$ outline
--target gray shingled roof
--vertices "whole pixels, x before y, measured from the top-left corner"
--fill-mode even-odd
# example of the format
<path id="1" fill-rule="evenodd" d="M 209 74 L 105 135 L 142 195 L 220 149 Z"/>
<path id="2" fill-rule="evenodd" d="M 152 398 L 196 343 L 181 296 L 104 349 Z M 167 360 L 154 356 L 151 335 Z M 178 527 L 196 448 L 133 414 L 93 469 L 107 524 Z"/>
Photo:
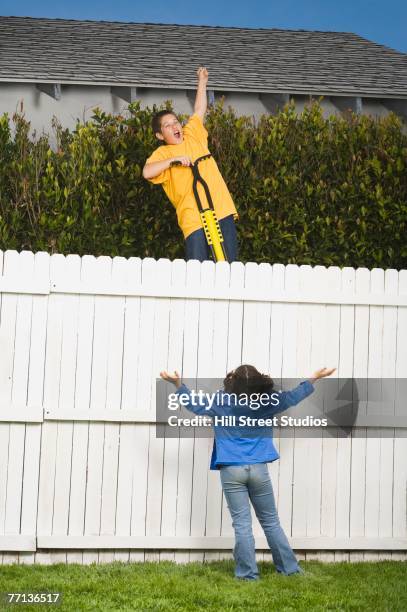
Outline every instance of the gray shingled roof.
<path id="1" fill-rule="evenodd" d="M 223 91 L 313 93 L 320 94 L 350 93 L 354 95 L 407 97 L 407 55 L 370 41 L 351 33 L 269 29 L 258 29 L 67 20 L 18 17 L 0 17 L 0 81 L 76 83 L 122 85 L 169 88 L 194 88 L 196 84 L 195 68 L 200 65 L 208 66 L 210 73 L 209 87 Z"/>

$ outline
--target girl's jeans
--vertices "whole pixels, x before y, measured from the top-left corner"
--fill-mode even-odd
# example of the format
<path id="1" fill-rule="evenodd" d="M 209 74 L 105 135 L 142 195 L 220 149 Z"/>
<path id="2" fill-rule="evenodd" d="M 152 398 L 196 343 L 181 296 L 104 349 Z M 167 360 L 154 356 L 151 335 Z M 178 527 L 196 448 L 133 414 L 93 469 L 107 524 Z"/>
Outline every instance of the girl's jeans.
<path id="1" fill-rule="evenodd" d="M 210 250 L 207 244 L 203 229 L 198 229 L 190 234 L 185 240 L 186 260 L 195 259 L 200 261 L 211 260 Z M 224 244 L 227 254 L 229 262 L 237 261 L 238 255 L 238 249 L 237 234 L 233 215 L 229 215 L 219 221 L 220 226 L 224 240 Z"/>
<path id="2" fill-rule="evenodd" d="M 221 466 L 220 473 L 222 486 L 232 519 L 235 536 L 234 558 L 236 563 L 235 572 L 235 577 L 255 580 L 259 576 L 255 555 L 255 543 L 252 531 L 250 500 L 267 539 L 277 571 L 284 574 L 301 573 L 302 571 L 280 525 L 271 482 L 266 462 L 248 465 L 228 466 Z"/>

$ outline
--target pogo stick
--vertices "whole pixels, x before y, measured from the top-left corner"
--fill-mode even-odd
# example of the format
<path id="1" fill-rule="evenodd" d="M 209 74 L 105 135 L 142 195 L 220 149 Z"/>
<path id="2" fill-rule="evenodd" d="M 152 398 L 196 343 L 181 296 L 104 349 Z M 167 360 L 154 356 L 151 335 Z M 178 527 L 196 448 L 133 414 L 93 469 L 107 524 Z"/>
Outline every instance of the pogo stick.
<path id="1" fill-rule="evenodd" d="M 211 195 L 207 183 L 200 174 L 198 164 L 202 161 L 211 157 L 210 153 L 196 159 L 191 166 L 193 174 L 193 192 L 198 208 L 207 243 L 211 252 L 214 261 L 228 261 L 226 250 L 224 244 L 224 240 L 218 220 L 215 211 Z M 206 196 L 208 207 L 204 209 L 198 191 L 198 183 L 202 184 Z M 179 165 L 182 163 L 178 161 L 170 165 Z"/>

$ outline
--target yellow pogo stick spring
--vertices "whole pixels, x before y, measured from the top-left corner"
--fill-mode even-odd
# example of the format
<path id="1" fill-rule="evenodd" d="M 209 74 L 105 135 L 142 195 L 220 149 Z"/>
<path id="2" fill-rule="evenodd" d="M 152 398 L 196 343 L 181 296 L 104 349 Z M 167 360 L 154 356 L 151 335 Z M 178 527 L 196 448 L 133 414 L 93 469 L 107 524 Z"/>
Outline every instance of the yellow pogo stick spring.
<path id="1" fill-rule="evenodd" d="M 203 227 L 208 244 L 213 249 L 215 257 L 215 261 L 226 261 L 226 260 L 222 246 L 223 238 L 215 211 L 208 209 L 200 213 L 202 221 Z"/>

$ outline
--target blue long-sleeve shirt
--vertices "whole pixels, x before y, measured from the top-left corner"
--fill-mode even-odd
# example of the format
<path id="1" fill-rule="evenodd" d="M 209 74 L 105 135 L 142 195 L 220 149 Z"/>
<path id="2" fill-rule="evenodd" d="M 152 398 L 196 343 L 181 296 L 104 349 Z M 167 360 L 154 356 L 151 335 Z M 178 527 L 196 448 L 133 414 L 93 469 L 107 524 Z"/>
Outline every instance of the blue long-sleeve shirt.
<path id="1" fill-rule="evenodd" d="M 268 394 L 269 401 L 263 396 L 262 405 L 255 410 L 247 404 L 245 405 L 222 401 L 222 391 L 214 397 L 219 397 L 221 401 L 214 401 L 210 407 L 208 399 L 203 399 L 198 403 L 193 400 L 190 390 L 183 383 L 178 389 L 176 393 L 183 396 L 182 405 L 195 414 L 209 416 L 213 418 L 212 424 L 214 429 L 214 442 L 210 466 L 211 470 L 218 469 L 222 465 L 239 465 L 272 462 L 280 457 L 274 445 L 271 425 L 257 424 L 260 419 L 269 419 L 275 415 L 299 403 L 313 392 L 314 388 L 310 381 L 305 380 L 292 390 L 284 392 L 275 392 Z M 252 424 L 243 426 L 239 424 L 239 417 L 249 417 Z M 236 420 L 223 418 L 234 416 Z"/>

